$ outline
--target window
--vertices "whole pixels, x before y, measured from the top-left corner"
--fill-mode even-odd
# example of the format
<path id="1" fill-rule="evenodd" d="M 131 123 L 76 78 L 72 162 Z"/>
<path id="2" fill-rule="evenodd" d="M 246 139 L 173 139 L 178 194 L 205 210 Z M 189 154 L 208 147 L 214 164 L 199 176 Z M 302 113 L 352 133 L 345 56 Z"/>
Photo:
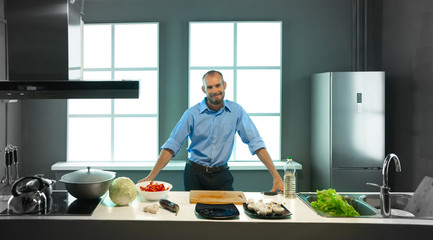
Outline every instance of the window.
<path id="1" fill-rule="evenodd" d="M 120 80 L 124 79 L 140 81 L 140 99 L 80 99 L 68 100 L 68 128 L 67 161 L 154 161 L 157 157 L 159 151 L 158 140 L 158 57 L 158 23 L 125 23 L 121 24 L 83 24 L 83 80 Z"/>
<path id="2" fill-rule="evenodd" d="M 190 22 L 189 81 L 189 105 L 192 106 L 202 101 L 205 96 L 201 90 L 203 74 L 212 69 L 221 71 L 227 83 L 226 98 L 242 105 L 254 122 L 264 140 L 271 157 L 275 160 L 280 160 L 281 100 L 281 80 L 282 22 Z M 235 144 L 231 160 L 239 161 L 248 160 L 258 160 L 256 155 L 252 156 L 246 145 L 241 142 L 240 137 L 236 134 Z"/>

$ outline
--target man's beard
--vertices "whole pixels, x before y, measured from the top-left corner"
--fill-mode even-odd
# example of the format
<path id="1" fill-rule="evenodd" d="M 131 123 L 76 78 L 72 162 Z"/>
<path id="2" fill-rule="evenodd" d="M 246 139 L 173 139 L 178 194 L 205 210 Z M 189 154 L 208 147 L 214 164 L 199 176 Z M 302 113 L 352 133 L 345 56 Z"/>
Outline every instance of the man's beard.
<path id="1" fill-rule="evenodd" d="M 207 98 L 209 102 L 213 105 L 219 105 L 223 102 L 225 94 L 223 91 L 221 94 L 222 95 L 221 99 L 215 100 L 211 97 L 209 97 Z"/>

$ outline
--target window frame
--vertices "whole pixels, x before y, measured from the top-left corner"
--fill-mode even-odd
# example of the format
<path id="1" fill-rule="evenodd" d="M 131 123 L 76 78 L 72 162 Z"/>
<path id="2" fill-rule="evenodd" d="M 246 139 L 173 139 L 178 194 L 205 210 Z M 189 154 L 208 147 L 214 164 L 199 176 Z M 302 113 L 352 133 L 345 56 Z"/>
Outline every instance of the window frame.
<path id="1" fill-rule="evenodd" d="M 206 71 L 211 69 L 218 70 L 229 70 L 233 71 L 233 101 L 237 103 L 237 70 L 280 70 L 280 81 L 279 85 L 280 97 L 280 104 L 279 113 L 259 113 L 247 112 L 250 117 L 261 116 L 275 116 L 279 117 L 280 130 L 279 133 L 279 151 L 278 156 L 271 156 L 273 161 L 281 161 L 281 141 L 282 135 L 281 131 L 282 127 L 282 73 L 283 69 L 282 67 L 283 45 L 283 21 L 189 21 L 188 36 L 188 89 L 191 90 L 191 70 L 201 70 Z M 237 23 L 280 23 L 280 53 L 279 66 L 237 66 Z M 191 66 L 191 24 L 202 24 L 205 23 L 234 23 L 233 52 L 233 66 Z M 234 145 L 230 161 L 244 162 L 249 161 L 259 161 L 258 159 L 254 160 L 248 159 L 249 160 L 236 159 L 236 152 L 238 135 L 236 134 Z M 198 102 L 192 103 L 188 93 L 188 106 L 191 107 Z"/>
<path id="2" fill-rule="evenodd" d="M 116 113 L 114 108 L 116 99 L 110 99 L 110 113 L 104 114 L 69 114 L 69 101 L 70 101 L 75 99 L 68 100 L 67 107 L 67 130 L 69 133 L 69 120 L 75 118 L 109 118 L 111 123 L 110 130 L 110 138 L 111 143 L 110 150 L 110 159 L 104 160 L 97 160 L 97 162 L 155 162 L 158 156 L 159 150 L 158 143 L 155 152 L 155 156 L 146 157 L 147 160 L 131 160 L 123 161 L 115 159 L 115 120 L 121 118 L 156 118 L 156 128 L 155 142 L 159 142 L 159 83 L 159 62 L 160 54 L 159 50 L 160 42 L 160 26 L 159 22 L 129 22 L 127 23 L 95 23 L 81 24 L 81 56 L 83 56 L 81 60 L 80 79 L 86 82 L 86 79 L 83 79 L 84 72 L 97 72 L 99 71 L 110 72 L 110 80 L 115 80 L 116 72 L 130 71 L 156 72 L 156 86 L 157 90 L 156 105 L 156 113 Z M 142 25 L 155 24 L 157 29 L 156 37 L 157 51 L 156 67 L 115 67 L 115 36 L 116 38 L 115 26 L 122 25 Z M 111 26 L 111 52 L 110 67 L 103 67 L 99 68 L 89 67 L 84 67 L 84 33 L 83 35 L 85 25 L 107 25 Z M 83 161 L 79 160 L 70 159 L 69 144 L 69 139 L 67 140 L 66 155 L 66 162 L 72 162 Z M 95 160 L 89 159 L 84 161 L 93 161 Z"/>

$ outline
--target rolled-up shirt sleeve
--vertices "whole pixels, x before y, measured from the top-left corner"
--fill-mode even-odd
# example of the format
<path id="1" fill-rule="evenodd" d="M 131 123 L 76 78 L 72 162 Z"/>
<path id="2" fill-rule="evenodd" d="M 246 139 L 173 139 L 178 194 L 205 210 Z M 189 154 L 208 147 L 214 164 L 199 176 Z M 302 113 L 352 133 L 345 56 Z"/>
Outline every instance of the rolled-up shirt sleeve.
<path id="1" fill-rule="evenodd" d="M 172 131 L 169 138 L 161 147 L 161 149 L 169 149 L 173 151 L 174 152 L 173 157 L 174 157 L 178 154 L 186 140 L 191 131 L 191 127 L 192 119 L 188 111 L 186 111 L 181 118 Z"/>
<path id="2" fill-rule="evenodd" d="M 256 151 L 262 148 L 266 148 L 265 144 L 258 131 L 255 125 L 249 116 L 245 111 L 243 108 L 239 111 L 240 116 L 237 125 L 237 131 L 242 141 L 243 142 L 248 145 L 248 147 L 252 155 L 254 155 Z"/>

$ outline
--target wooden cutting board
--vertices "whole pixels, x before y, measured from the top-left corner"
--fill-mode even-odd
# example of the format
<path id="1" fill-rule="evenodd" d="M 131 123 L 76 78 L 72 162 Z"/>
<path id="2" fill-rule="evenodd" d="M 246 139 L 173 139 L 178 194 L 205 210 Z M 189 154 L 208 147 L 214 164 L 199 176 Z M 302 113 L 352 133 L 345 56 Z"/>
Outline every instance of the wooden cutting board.
<path id="1" fill-rule="evenodd" d="M 201 190 L 191 190 L 190 193 L 190 203 L 194 203 L 215 204 L 225 204 L 229 203 L 238 204 L 242 204 L 247 201 L 246 197 L 242 191 L 223 191 Z"/>

